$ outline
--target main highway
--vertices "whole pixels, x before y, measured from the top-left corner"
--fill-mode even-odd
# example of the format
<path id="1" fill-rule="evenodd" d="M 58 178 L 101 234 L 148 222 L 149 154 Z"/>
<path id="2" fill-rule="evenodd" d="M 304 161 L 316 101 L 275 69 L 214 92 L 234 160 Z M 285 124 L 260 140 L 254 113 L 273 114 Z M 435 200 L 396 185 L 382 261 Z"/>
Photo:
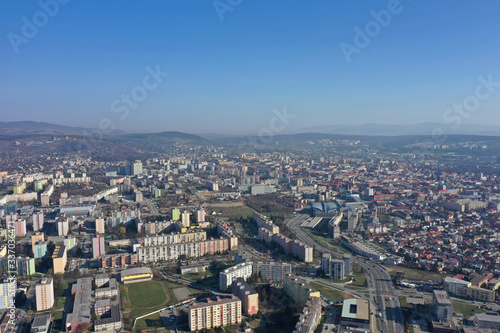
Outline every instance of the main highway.
<path id="1" fill-rule="evenodd" d="M 360 265 L 367 273 L 371 285 L 371 289 L 375 288 L 375 300 L 371 305 L 373 310 L 382 313 L 380 325 L 382 332 L 399 333 L 404 332 L 404 324 L 401 310 L 399 300 L 395 293 L 390 275 L 383 267 L 361 257 L 356 256 L 352 256 L 351 263 Z M 301 229 L 300 224 L 309 216 L 304 214 L 300 214 L 287 222 L 288 228 L 303 242 L 313 247 L 321 253 L 329 253 L 334 257 L 342 259 L 343 254 L 338 252 L 333 251 L 322 246 Z"/>

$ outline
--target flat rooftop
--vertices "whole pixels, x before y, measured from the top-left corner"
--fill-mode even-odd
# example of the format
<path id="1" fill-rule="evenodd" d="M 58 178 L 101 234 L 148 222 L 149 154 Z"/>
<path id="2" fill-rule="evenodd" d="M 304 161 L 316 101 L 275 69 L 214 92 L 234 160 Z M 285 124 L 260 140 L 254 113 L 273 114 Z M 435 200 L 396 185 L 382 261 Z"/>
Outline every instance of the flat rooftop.
<path id="1" fill-rule="evenodd" d="M 343 301 L 342 314 L 342 318 L 348 319 L 352 319 L 363 320 L 369 321 L 369 315 L 370 317 L 369 309 L 369 305 L 367 300 L 352 299 L 347 299 Z"/>
<path id="2" fill-rule="evenodd" d="M 438 304 L 443 305 L 452 305 L 451 300 L 447 292 L 448 291 L 440 290 L 434 290 L 434 296 Z"/>

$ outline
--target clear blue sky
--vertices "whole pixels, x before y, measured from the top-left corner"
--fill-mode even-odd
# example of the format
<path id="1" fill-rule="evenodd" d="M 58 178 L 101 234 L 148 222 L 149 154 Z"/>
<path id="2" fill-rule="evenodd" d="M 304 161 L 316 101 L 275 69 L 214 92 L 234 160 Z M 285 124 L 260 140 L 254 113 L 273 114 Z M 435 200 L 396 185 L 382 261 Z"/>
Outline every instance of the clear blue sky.
<path id="1" fill-rule="evenodd" d="M 480 82 L 477 77 L 492 75 L 494 81 L 500 81 L 500 2 L 496 0 L 474 1 L 444 1 L 401 0 L 388 24 L 372 31 L 369 44 L 358 49 L 347 62 L 340 46 L 342 42 L 355 46 L 355 26 L 363 30 L 375 19 L 370 12 L 387 10 L 391 1 L 341 1 L 241 0 L 219 0 L 220 12 L 225 4 L 233 9 L 218 14 L 213 1 L 121 1 L 73 0 L 59 7 L 56 15 L 45 15 L 37 1 L 6 0 L 0 3 L 0 121 L 31 120 L 86 127 L 98 127 L 102 119 L 127 132 L 151 132 L 173 130 L 195 133 L 254 133 L 270 124 L 274 110 L 286 107 L 289 113 L 296 115 L 286 127 L 285 131 L 319 125 L 379 123 L 394 124 L 411 124 L 429 121 L 443 122 L 443 115 L 447 109 L 473 95 Z M 469 117 L 463 117 L 464 123 L 500 125 L 500 85 L 486 97 Z M 170 73 L 157 87 L 147 91 L 147 95 L 130 108 L 120 101 L 122 94 L 143 92 L 143 80 L 148 73 L 146 66 Z M 40 26 L 35 33 L 25 27 L 26 21 Z M 114 112 L 120 107 L 128 108 L 130 113 Z M 41 0 L 43 4 L 56 0 Z"/>

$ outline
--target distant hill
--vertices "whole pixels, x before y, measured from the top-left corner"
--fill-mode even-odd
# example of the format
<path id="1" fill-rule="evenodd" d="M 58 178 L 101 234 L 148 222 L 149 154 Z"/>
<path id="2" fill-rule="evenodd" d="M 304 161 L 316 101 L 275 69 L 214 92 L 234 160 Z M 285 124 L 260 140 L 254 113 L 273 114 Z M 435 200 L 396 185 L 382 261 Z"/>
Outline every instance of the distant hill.
<path id="1" fill-rule="evenodd" d="M 304 133 L 317 133 L 338 134 L 359 135 L 382 136 L 417 135 L 432 135 L 436 129 L 442 130 L 446 134 L 452 135 L 456 134 L 496 136 L 500 135 L 500 127 L 496 126 L 475 125 L 465 124 L 460 125 L 457 129 L 454 129 L 452 124 L 429 122 L 409 125 L 392 125 L 372 123 L 357 126 L 349 125 L 341 125 L 319 126 L 304 128 L 293 131 L 293 134 Z"/>
<path id="2" fill-rule="evenodd" d="M 189 144 L 198 145 L 208 145 L 212 143 L 210 141 L 197 135 L 173 131 L 169 131 L 165 132 L 156 133 L 136 134 L 130 134 L 120 135 L 113 137 L 112 141 L 120 141 L 133 143 L 138 144 L 144 144 L 148 146 L 148 148 L 153 148 L 154 146 L 166 144 L 177 143 Z"/>
<path id="3" fill-rule="evenodd" d="M 51 135 L 81 135 L 83 132 L 91 130 L 91 129 L 80 127 L 76 127 L 54 124 L 45 122 L 25 121 L 16 121 L 8 122 L 0 121 L 0 131 L 1 135 L 17 135 L 15 136 L 24 135 L 34 134 Z M 124 134 L 126 132 L 119 130 L 112 131 L 104 131 L 106 135 Z"/>

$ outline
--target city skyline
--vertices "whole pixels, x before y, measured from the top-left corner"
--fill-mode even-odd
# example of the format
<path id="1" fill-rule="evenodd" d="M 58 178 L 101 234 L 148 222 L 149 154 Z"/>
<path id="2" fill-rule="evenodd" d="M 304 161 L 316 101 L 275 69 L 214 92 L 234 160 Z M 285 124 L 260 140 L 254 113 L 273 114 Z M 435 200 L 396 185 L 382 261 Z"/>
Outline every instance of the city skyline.
<path id="1" fill-rule="evenodd" d="M 130 3 L 58 2 L 46 0 L 38 3 L 24 1 L 0 4 L 2 71 L 0 106 L 3 121 L 33 120 L 86 128 L 113 128 L 130 133 L 177 131 L 189 133 L 257 134 L 260 129 L 268 127 L 276 113 L 285 110 L 294 117 L 273 134 L 290 133 L 302 128 L 326 125 L 362 125 L 368 123 L 400 125 L 434 122 L 456 127 L 471 125 L 500 125 L 497 113 L 499 102 L 500 65 L 497 56 L 500 46 L 496 31 L 496 17 L 500 4 L 490 1 L 477 5 L 452 6 L 452 1 L 428 4 L 414 1 L 381 1 L 352 4 L 326 3 L 315 6 L 279 1 L 274 3 L 235 1 L 200 2 L 195 6 L 188 6 L 179 1 L 153 2 L 148 6 L 136 7 Z"/>

